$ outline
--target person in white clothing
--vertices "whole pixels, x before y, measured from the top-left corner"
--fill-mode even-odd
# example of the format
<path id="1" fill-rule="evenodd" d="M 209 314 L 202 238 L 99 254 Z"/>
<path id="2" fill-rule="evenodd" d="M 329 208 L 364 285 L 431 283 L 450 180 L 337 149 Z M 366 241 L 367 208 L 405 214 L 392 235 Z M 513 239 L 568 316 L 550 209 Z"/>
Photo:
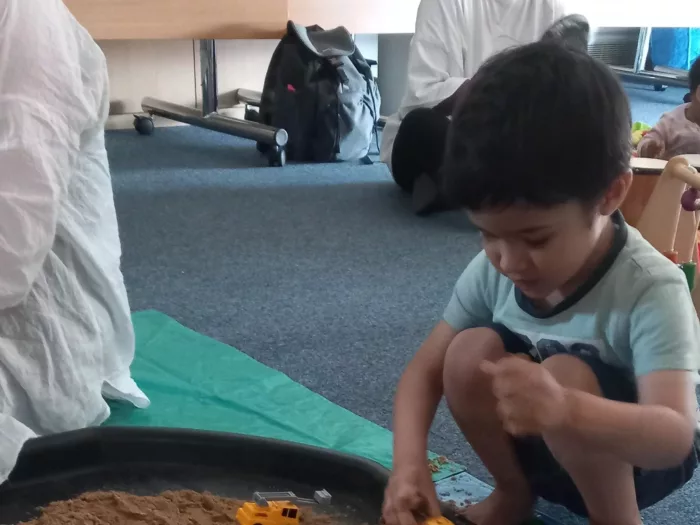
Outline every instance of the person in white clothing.
<path id="1" fill-rule="evenodd" d="M 389 118 L 383 132 L 380 159 L 388 165 L 398 186 L 411 193 L 419 176 L 431 171 L 439 166 L 446 135 L 447 123 L 455 93 L 467 82 L 488 58 L 504 49 L 537 41 L 558 21 L 565 17 L 565 9 L 560 0 L 421 0 L 418 10 L 415 33 L 410 45 L 406 91 L 398 112 Z M 416 196 L 416 212 L 432 211 L 433 194 L 421 187 Z"/>
<path id="2" fill-rule="evenodd" d="M 121 250 L 103 131 L 109 108 L 108 79 L 105 56 L 84 28 L 75 20 L 61 0 L 0 0 L 0 484 L 9 477 L 24 443 L 31 438 L 103 424 L 110 414 L 106 399 L 124 400 L 144 409 L 150 402 L 133 381 L 130 372 L 135 343 L 128 300 L 120 266 Z"/>

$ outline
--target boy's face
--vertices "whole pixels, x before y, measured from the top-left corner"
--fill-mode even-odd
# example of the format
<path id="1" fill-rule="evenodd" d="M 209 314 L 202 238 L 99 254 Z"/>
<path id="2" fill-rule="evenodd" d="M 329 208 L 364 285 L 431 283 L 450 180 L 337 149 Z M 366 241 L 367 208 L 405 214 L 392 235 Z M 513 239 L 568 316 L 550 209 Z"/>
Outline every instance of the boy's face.
<path id="1" fill-rule="evenodd" d="M 609 215 L 619 207 L 626 194 L 632 179 L 631 174 L 626 174 L 619 179 L 597 205 L 589 206 L 574 202 L 544 208 L 527 205 L 515 205 L 501 209 L 489 209 L 469 212 L 470 218 L 482 233 L 483 244 L 486 254 L 496 269 L 511 280 L 527 296 L 534 300 L 544 300 L 557 293 L 567 296 L 579 286 L 588 274 L 587 265 L 598 251 L 604 255 L 609 246 L 600 246 L 603 232 L 608 228 L 612 231 Z"/>

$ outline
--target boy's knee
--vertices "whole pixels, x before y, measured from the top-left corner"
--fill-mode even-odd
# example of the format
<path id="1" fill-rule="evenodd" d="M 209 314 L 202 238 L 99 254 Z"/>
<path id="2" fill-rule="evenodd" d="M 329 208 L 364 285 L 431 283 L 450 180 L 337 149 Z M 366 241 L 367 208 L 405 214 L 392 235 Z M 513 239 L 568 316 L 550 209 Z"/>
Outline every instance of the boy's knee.
<path id="1" fill-rule="evenodd" d="M 562 386 L 586 392 L 597 395 L 601 395 L 600 387 L 596 375 L 588 364 L 578 357 L 566 354 L 558 354 L 544 360 L 542 364 Z"/>
<path id="2" fill-rule="evenodd" d="M 443 374 L 443 384 L 446 397 L 462 394 L 467 390 L 478 389 L 485 383 L 486 376 L 480 370 L 481 363 L 485 360 L 497 361 L 507 355 L 501 338 L 496 332 L 488 328 L 476 328 L 463 331 L 456 336 L 448 348 L 445 356 Z"/>

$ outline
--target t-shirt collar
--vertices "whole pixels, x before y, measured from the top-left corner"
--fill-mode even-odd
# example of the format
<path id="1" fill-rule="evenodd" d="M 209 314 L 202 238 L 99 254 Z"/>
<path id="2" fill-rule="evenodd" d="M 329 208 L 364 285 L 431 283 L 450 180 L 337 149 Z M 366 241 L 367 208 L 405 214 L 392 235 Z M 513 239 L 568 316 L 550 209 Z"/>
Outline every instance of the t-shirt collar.
<path id="1" fill-rule="evenodd" d="M 520 290 L 516 287 L 514 291 L 516 302 L 523 311 L 536 318 L 544 319 L 553 317 L 573 306 L 589 293 L 608 272 L 627 242 L 628 232 L 627 226 L 621 212 L 617 210 L 610 216 L 615 228 L 613 242 L 608 252 L 597 268 L 591 273 L 587 280 L 583 283 L 570 295 L 551 309 L 545 311 L 538 307 Z"/>

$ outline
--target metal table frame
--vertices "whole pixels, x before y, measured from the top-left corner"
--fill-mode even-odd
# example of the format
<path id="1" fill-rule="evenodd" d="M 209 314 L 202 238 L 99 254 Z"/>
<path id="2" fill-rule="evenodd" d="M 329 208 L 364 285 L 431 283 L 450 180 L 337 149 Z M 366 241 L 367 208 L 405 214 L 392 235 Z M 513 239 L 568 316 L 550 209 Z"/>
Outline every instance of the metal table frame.
<path id="1" fill-rule="evenodd" d="M 629 68 L 617 66 L 612 66 L 614 70 L 625 79 L 654 85 L 661 89 L 664 86 L 671 86 L 688 87 L 688 75 L 645 70 L 650 47 L 652 27 L 641 27 L 640 31 L 635 61 L 633 68 Z"/>
<path id="2" fill-rule="evenodd" d="M 283 166 L 286 161 L 286 148 L 288 137 L 287 131 L 251 121 L 233 118 L 218 113 L 218 96 L 216 50 L 215 40 L 200 40 L 200 46 L 202 110 L 169 102 L 151 97 L 147 97 L 142 100 L 142 110 L 150 116 L 135 116 L 134 127 L 142 134 L 151 134 L 154 130 L 152 117 L 157 116 L 211 130 L 256 141 L 271 146 L 267 151 L 270 166 Z"/>

